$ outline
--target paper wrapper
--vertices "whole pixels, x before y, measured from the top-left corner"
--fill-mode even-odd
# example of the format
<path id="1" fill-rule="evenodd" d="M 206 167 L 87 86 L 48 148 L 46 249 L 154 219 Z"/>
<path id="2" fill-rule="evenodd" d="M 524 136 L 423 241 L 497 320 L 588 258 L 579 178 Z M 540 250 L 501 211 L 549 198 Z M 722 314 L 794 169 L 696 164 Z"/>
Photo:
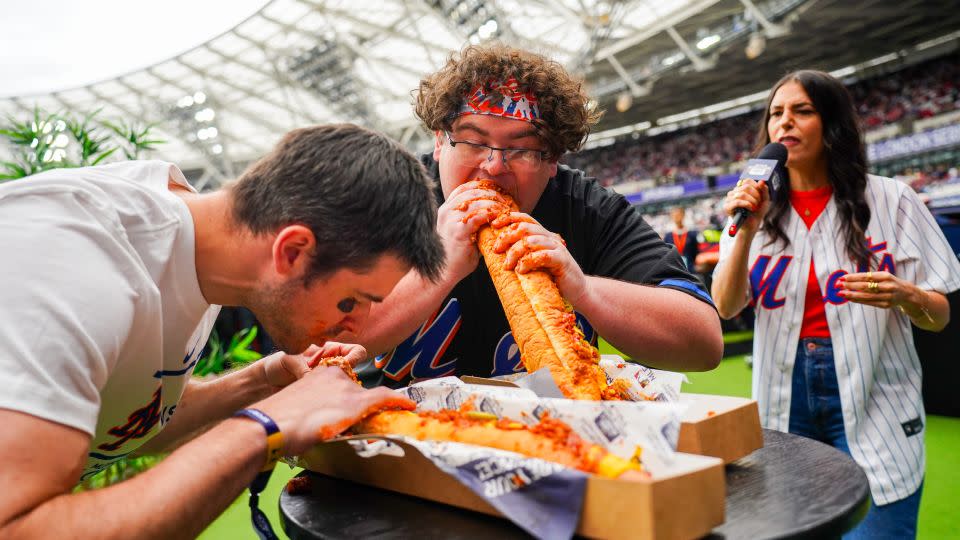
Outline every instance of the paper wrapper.
<path id="1" fill-rule="evenodd" d="M 646 470 L 655 475 L 671 463 L 677 441 L 682 413 L 687 406 L 677 403 L 610 401 L 585 401 L 537 397 L 530 389 L 465 384 L 452 376 L 414 385 L 399 390 L 418 404 L 418 410 L 459 409 L 462 404 L 471 399 L 477 410 L 532 425 L 537 424 L 544 413 L 567 424 L 582 438 L 600 445 L 617 455 L 629 460 L 636 452 L 638 447 L 643 448 L 642 461 Z"/>
<path id="2" fill-rule="evenodd" d="M 438 469 L 451 476 L 480 496 L 507 518 L 536 538 L 571 538 L 577 527 L 584 499 L 587 475 L 579 470 L 570 469 L 558 464 L 505 451 L 453 442 L 422 441 L 408 437 L 391 436 L 412 446 L 433 462 Z M 367 457 L 384 453 L 395 455 L 403 453 L 400 447 L 385 440 L 355 440 L 350 442 L 359 455 Z"/>
<path id="3" fill-rule="evenodd" d="M 606 374 L 609 383 L 619 379 L 625 380 L 630 383 L 626 393 L 634 401 L 655 401 L 675 403 L 679 401 L 680 388 L 683 382 L 688 382 L 686 376 L 681 373 L 652 369 L 635 363 L 627 362 L 617 355 L 601 355 L 600 365 Z"/>
<path id="4" fill-rule="evenodd" d="M 607 382 L 611 384 L 617 380 L 627 381 L 626 394 L 631 401 L 654 401 L 675 403 L 679 401 L 681 384 L 688 381 L 686 376 L 681 373 L 651 369 L 639 364 L 628 362 L 616 355 L 602 355 L 599 364 L 606 374 Z M 510 382 L 522 388 L 528 389 L 541 397 L 560 398 L 564 397 L 547 369 L 544 368 L 532 373 L 520 373 L 498 377 L 494 379 Z"/>
<path id="5" fill-rule="evenodd" d="M 639 448 L 644 469 L 654 477 L 667 470 L 673 461 L 684 405 L 652 402 L 580 401 L 538 397 L 530 389 L 465 384 L 454 376 L 422 382 L 399 390 L 417 403 L 417 410 L 457 409 L 470 399 L 477 410 L 535 425 L 544 414 L 566 423 L 582 437 L 626 459 L 633 457 Z M 534 536 L 541 538 L 570 538 L 576 530 L 584 497 L 587 474 L 554 463 L 500 450 L 451 442 L 421 441 L 405 437 L 392 437 L 414 446 L 441 470 L 452 476 L 483 498 L 510 520 Z M 402 454 L 402 450 L 377 435 L 375 440 L 355 440 L 349 441 L 360 456 L 368 457 L 382 453 Z"/>

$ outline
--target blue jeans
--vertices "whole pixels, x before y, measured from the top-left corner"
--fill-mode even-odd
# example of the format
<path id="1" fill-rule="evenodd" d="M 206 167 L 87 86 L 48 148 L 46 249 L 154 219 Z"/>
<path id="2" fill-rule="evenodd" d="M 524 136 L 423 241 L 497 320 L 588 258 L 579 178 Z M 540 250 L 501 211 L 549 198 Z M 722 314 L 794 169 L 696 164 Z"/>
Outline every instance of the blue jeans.
<path id="1" fill-rule="evenodd" d="M 844 424 L 831 340 L 827 338 L 807 338 L 799 340 L 792 380 L 792 393 L 789 432 L 817 440 L 850 454 L 845 434 Z M 922 489 L 922 484 L 918 490 L 905 499 L 879 507 L 874 501 L 866 518 L 843 538 L 845 539 L 916 538 L 916 526 Z"/>

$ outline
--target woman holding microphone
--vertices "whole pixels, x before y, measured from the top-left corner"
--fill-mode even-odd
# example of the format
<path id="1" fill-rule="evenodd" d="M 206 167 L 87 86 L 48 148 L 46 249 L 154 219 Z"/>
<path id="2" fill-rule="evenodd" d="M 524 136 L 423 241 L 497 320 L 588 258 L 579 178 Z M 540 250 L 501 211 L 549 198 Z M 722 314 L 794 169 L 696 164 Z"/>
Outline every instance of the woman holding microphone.
<path id="1" fill-rule="evenodd" d="M 764 426 L 817 439 L 850 454 L 866 472 L 874 505 L 865 520 L 851 532 L 851 537 L 914 537 L 925 466 L 923 435 L 925 419 L 921 395 L 921 370 L 909 325 L 939 332 L 949 322 L 949 305 L 944 294 L 960 288 L 960 265 L 934 220 L 913 190 L 903 183 L 867 174 L 865 152 L 852 99 L 841 82 L 824 72 L 804 70 L 786 75 L 772 87 L 758 135 L 758 149 L 773 141 L 786 145 L 788 178 L 772 199 L 766 185 L 746 178 L 727 194 L 723 207 L 731 217 L 739 207 L 751 212 L 733 238 L 724 232 L 711 292 L 721 317 L 732 318 L 750 302 L 756 310 L 752 391 Z"/>

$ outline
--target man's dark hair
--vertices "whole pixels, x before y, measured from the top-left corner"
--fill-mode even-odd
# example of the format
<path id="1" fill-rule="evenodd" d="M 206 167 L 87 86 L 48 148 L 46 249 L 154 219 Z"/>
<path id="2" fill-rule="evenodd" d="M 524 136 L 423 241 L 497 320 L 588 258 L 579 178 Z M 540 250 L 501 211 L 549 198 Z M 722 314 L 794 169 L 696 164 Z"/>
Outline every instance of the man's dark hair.
<path id="1" fill-rule="evenodd" d="M 367 271 L 383 254 L 390 254 L 407 263 L 428 280 L 436 281 L 443 266 L 444 250 L 435 229 L 437 209 L 433 182 L 417 159 L 398 143 L 382 134 L 349 124 L 306 127 L 286 133 L 270 153 L 250 166 L 232 188 L 233 219 L 256 234 L 271 233 L 291 224 L 303 224 L 316 236 L 316 251 L 306 276 L 307 283 L 343 268 Z"/>

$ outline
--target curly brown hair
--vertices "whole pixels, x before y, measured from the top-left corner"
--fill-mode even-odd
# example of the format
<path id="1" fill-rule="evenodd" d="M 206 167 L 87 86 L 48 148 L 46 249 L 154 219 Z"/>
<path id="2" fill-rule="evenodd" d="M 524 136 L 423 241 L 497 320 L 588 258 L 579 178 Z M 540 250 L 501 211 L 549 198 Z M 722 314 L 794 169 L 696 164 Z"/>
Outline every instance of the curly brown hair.
<path id="1" fill-rule="evenodd" d="M 430 131 L 449 130 L 465 95 L 478 85 L 515 78 L 523 91 L 533 93 L 537 98 L 540 116 L 532 122 L 546 144 L 548 153 L 554 160 L 568 151 L 577 151 L 584 143 L 592 127 L 602 115 L 602 111 L 596 110 L 585 92 L 583 80 L 570 75 L 562 65 L 541 55 L 497 43 L 468 46 L 459 53 L 453 53 L 443 68 L 423 79 L 415 93 L 415 113 Z"/>

